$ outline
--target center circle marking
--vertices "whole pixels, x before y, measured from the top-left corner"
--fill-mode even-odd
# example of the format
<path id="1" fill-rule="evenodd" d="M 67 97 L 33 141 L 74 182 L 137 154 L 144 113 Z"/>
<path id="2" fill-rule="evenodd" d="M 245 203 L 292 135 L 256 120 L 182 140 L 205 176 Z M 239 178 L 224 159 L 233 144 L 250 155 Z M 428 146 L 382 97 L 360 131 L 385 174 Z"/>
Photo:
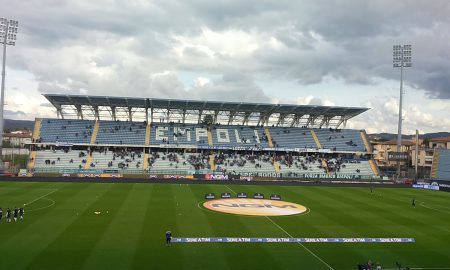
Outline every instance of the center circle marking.
<path id="1" fill-rule="evenodd" d="M 210 210 L 219 212 L 239 215 L 258 216 L 283 216 L 299 214 L 306 212 L 308 210 L 305 206 L 298 204 L 284 201 L 270 200 L 264 199 L 242 198 L 237 199 L 219 199 L 215 200 L 207 201 L 203 203 L 203 207 L 204 207 Z"/>

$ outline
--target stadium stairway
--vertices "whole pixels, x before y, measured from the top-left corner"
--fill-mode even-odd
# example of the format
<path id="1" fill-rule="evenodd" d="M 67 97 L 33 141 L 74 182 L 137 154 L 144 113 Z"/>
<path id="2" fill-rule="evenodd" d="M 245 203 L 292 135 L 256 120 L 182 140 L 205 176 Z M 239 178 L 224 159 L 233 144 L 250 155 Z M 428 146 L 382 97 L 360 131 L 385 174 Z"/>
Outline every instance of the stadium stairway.
<path id="1" fill-rule="evenodd" d="M 96 120 L 92 134 L 90 142 L 90 144 L 95 144 L 96 142 L 97 135 L 99 130 L 99 126 L 100 124 L 98 120 Z"/>
<path id="2" fill-rule="evenodd" d="M 272 148 L 274 147 L 271 135 L 270 134 L 268 127 L 265 127 L 264 130 L 268 140 L 269 147 Z M 278 171 L 279 173 L 279 169 L 278 167 Z M 276 163 L 275 161 L 274 164 Z"/>
<path id="3" fill-rule="evenodd" d="M 150 128 L 151 130 L 150 124 L 147 124 L 146 128 L 145 143 L 146 146 L 150 145 Z"/>
<path id="4" fill-rule="evenodd" d="M 90 170 L 90 165 L 92 162 L 92 155 L 90 152 L 87 156 L 86 160 L 86 164 L 84 165 L 84 169 L 88 170 L 89 168 Z"/>
<path id="5" fill-rule="evenodd" d="M 369 162 L 371 168 L 375 176 L 379 176 L 380 174 L 379 168 L 378 167 L 373 159 L 370 159 Z"/>
<path id="6" fill-rule="evenodd" d="M 30 156 L 30 158 L 27 165 L 29 166 L 27 166 L 28 168 L 28 172 L 32 172 L 34 168 L 35 164 L 36 156 L 37 156 L 37 152 L 35 151 L 31 151 Z"/>
<path id="7" fill-rule="evenodd" d="M 148 171 L 149 164 L 148 160 L 149 160 L 150 155 L 149 153 L 145 153 L 144 155 L 143 166 L 144 171 Z"/>
<path id="8" fill-rule="evenodd" d="M 316 144 L 318 149 L 321 149 L 322 147 L 322 146 L 317 135 L 313 129 L 310 130 L 310 131 L 313 138 Z"/>
<path id="9" fill-rule="evenodd" d="M 208 140 L 208 144 L 209 146 L 213 146 L 213 139 L 211 129 L 211 127 L 208 127 L 207 132 Z"/>
<path id="10" fill-rule="evenodd" d="M 32 137 L 35 142 L 38 138 L 39 140 L 41 125 L 42 127 L 42 119 L 38 118 L 35 119 L 35 124 L 32 136 Z"/>
<path id="11" fill-rule="evenodd" d="M 329 174 L 328 165 L 326 160 L 324 159 L 322 159 L 322 165 L 325 169 L 327 174 Z"/>
<path id="12" fill-rule="evenodd" d="M 437 174 L 438 165 L 439 161 L 439 151 L 436 150 L 434 151 L 433 160 L 431 172 L 431 179 L 436 178 Z"/>
<path id="13" fill-rule="evenodd" d="M 214 163 L 215 156 L 214 154 L 210 154 L 209 157 L 209 161 L 211 170 L 215 171 L 216 170 L 215 161 Z"/>
<path id="14" fill-rule="evenodd" d="M 363 142 L 366 149 L 366 152 L 371 153 L 373 152 L 372 147 L 370 143 L 369 142 L 367 134 L 364 129 L 360 131 L 361 138 Z"/>
<path id="15" fill-rule="evenodd" d="M 277 162 L 274 158 L 273 166 L 274 164 L 274 169 L 276 173 L 280 173 L 280 166 L 278 162 L 278 160 Z"/>
<path id="16" fill-rule="evenodd" d="M 145 145 L 148 146 L 150 145 L 150 136 L 151 132 L 150 131 L 151 129 L 151 125 L 149 124 L 147 124 L 146 129 L 145 141 Z M 145 153 L 145 148 L 144 150 L 144 154 L 143 167 L 144 171 L 148 171 L 149 163 L 148 161 L 150 157 L 150 155 L 149 153 Z"/>

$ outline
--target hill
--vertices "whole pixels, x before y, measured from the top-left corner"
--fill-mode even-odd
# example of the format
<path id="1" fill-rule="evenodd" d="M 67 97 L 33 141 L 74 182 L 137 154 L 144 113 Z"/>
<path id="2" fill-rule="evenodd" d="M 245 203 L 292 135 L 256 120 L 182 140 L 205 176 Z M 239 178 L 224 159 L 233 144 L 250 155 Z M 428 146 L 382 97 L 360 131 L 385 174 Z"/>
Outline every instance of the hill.
<path id="1" fill-rule="evenodd" d="M 397 138 L 397 134 L 387 133 L 373 133 L 367 135 L 371 138 L 379 138 L 383 140 L 392 140 Z M 433 138 L 446 137 L 450 136 L 450 132 L 437 132 L 433 133 L 419 134 L 419 138 L 423 139 L 424 138 Z M 415 137 L 415 134 L 411 135 L 407 135 L 403 134 L 402 138 L 405 139 L 411 139 Z"/>
<path id="2" fill-rule="evenodd" d="M 8 119 L 4 119 L 4 128 L 7 129 L 13 130 L 24 129 L 33 130 L 34 126 L 34 121 L 28 120 L 18 120 Z"/>

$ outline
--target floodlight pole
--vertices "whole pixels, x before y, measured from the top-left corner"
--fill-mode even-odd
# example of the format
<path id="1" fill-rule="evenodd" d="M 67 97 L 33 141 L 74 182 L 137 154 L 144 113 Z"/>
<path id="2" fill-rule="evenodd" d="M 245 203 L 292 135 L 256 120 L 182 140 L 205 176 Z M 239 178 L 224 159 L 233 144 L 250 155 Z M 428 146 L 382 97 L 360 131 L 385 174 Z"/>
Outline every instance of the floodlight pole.
<path id="1" fill-rule="evenodd" d="M 3 45 L 2 70 L 1 77 L 2 75 L 1 90 L 1 98 L 0 103 L 1 101 L 0 108 L 0 160 L 2 160 L 3 154 L 3 131 L 4 121 L 3 117 L 4 113 L 4 98 L 5 78 L 6 57 L 6 55 L 7 35 L 9 26 L 9 21 L 6 22 L 6 26 L 5 33 L 3 39 Z"/>
<path id="2" fill-rule="evenodd" d="M 411 67 L 411 45 L 393 45 L 393 68 L 400 67 L 400 86 L 399 109 L 399 113 L 397 141 L 397 177 L 400 177 L 401 167 L 400 155 L 402 140 L 402 125 L 403 117 L 402 119 L 403 97 L 403 67 Z"/>
<path id="3" fill-rule="evenodd" d="M 400 70 L 400 87 L 399 108 L 399 114 L 398 125 L 397 144 L 397 153 L 401 153 L 402 135 L 402 116 L 403 96 L 403 51 L 402 53 L 402 58 Z M 397 178 L 401 177 L 400 176 L 401 168 L 401 162 L 398 157 L 397 160 Z"/>
<path id="4" fill-rule="evenodd" d="M 6 70 L 5 72 L 6 66 L 6 45 L 10 45 L 14 46 L 16 38 L 18 25 L 18 21 L 9 20 L 5 18 L 0 18 L 0 25 L 3 29 L 3 40 L 0 42 L 3 43 L 3 49 L 2 72 L 1 92 L 0 97 L 0 161 L 2 157 L 3 143 L 3 139 L 4 117 L 4 106 L 5 102 L 4 98 L 5 84 Z M 11 33 L 8 32 L 11 30 Z"/>

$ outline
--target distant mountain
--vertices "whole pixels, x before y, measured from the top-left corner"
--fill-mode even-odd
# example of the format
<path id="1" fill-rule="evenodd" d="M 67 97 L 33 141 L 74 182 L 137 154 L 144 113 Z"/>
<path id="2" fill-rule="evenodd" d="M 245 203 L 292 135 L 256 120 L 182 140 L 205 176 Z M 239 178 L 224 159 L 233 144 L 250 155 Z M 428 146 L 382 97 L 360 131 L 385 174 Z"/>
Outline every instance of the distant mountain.
<path id="1" fill-rule="evenodd" d="M 34 128 L 34 121 L 28 120 L 20 120 L 4 119 L 4 128 L 12 130 L 25 129 L 33 130 Z"/>
<path id="2" fill-rule="evenodd" d="M 369 134 L 367 135 L 371 138 L 379 138 L 383 140 L 390 140 L 395 139 L 397 138 L 397 134 L 387 133 L 372 133 L 374 134 Z M 423 139 L 424 138 L 431 138 L 448 137 L 450 136 L 450 132 L 435 132 L 437 133 L 433 133 L 419 134 L 419 138 Z M 403 135 L 402 138 L 407 139 L 411 139 L 415 137 L 415 133 L 414 135 Z"/>

